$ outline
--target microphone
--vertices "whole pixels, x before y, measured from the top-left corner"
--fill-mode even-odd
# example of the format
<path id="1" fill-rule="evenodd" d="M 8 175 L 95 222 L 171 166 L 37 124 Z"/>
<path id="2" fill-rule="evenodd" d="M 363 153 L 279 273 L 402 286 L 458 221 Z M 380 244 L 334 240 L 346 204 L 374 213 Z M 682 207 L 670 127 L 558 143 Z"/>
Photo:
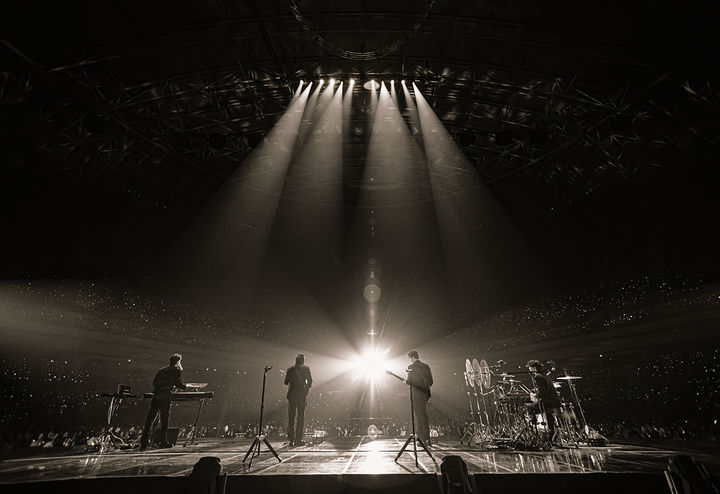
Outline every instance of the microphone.
<path id="1" fill-rule="evenodd" d="M 267 366 L 265 367 L 265 371 L 268 371 L 272 369 L 273 368 L 272 364 L 271 366 Z"/>

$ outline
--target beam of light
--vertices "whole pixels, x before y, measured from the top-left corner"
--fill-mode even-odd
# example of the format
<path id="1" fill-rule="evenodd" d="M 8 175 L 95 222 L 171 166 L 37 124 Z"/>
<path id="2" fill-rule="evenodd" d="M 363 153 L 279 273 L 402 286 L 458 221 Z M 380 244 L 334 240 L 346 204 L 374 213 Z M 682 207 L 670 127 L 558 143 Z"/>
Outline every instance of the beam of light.
<path id="1" fill-rule="evenodd" d="M 370 95 L 371 103 L 371 112 L 370 117 L 373 121 L 375 116 L 378 104 L 378 100 L 379 98 L 377 90 L 376 92 L 377 85 L 374 79 L 371 82 L 371 91 Z"/>
<path id="2" fill-rule="evenodd" d="M 439 270 L 440 263 L 427 262 L 435 258 L 439 248 L 432 240 L 427 238 L 428 226 L 434 215 L 428 192 L 421 189 L 427 180 L 422 177 L 426 174 L 425 159 L 422 149 L 411 135 L 400 111 L 385 84 L 380 84 L 378 105 L 373 121 L 358 204 L 363 211 L 372 210 L 376 221 L 375 234 L 372 240 L 372 248 L 378 252 L 394 252 L 403 253 L 393 260 L 394 270 L 390 285 L 381 285 L 384 293 L 375 306 L 374 329 L 382 337 L 388 321 L 397 316 L 397 320 L 403 320 L 403 311 L 427 315 L 443 302 L 442 295 L 445 291 L 442 287 L 437 287 L 437 280 L 442 279 Z M 366 246 L 368 242 L 368 221 L 365 213 L 356 216 L 351 235 L 350 245 Z M 427 300 L 420 286 L 434 286 L 434 300 Z M 407 334 L 394 322 L 391 326 L 402 333 L 401 339 Z M 423 195 L 428 196 L 424 201 L 417 200 Z M 415 310 L 415 303 L 420 305 L 419 311 Z M 412 287 L 408 291 L 399 287 Z M 402 304 L 395 303 L 402 298 Z"/>
<path id="3" fill-rule="evenodd" d="M 409 117 L 409 124 L 411 135 L 413 135 L 423 149 L 424 149 L 424 145 L 422 143 L 422 135 L 417 107 L 406 85 L 404 79 L 402 82 L 403 93 Z"/>
<path id="4" fill-rule="evenodd" d="M 528 277 L 528 273 L 537 273 L 537 267 L 532 265 L 532 258 L 520 236 L 505 214 L 492 193 L 480 180 L 460 148 L 446 130 L 415 84 L 413 87 L 432 190 L 446 268 L 455 300 L 462 303 L 480 299 L 489 302 L 497 302 L 528 289 L 523 284 Z"/>
<path id="5" fill-rule="evenodd" d="M 287 277 L 294 276 L 307 286 L 303 289 L 312 295 L 323 286 L 336 268 L 336 263 L 342 254 L 342 153 L 343 131 L 342 124 L 343 102 L 343 83 L 333 92 L 329 85 L 322 96 L 330 98 L 324 105 L 324 110 L 316 109 L 312 121 L 303 121 L 303 127 L 310 127 L 309 131 L 302 130 L 307 137 L 301 147 L 297 149 L 288 172 L 276 229 L 276 238 L 281 239 L 277 248 L 285 262 L 292 267 L 284 271 Z"/>
<path id="6" fill-rule="evenodd" d="M 249 300 L 265 255 L 270 233 L 310 90 L 309 85 L 297 100 L 292 103 L 269 132 L 262 143 L 256 147 L 198 215 L 177 248 L 174 269 L 180 274 L 173 280 L 182 292 L 188 290 L 208 296 L 218 296 L 224 300 L 236 303 Z"/>
<path id="7" fill-rule="evenodd" d="M 343 122 L 348 122 L 351 116 L 352 104 L 352 99 L 355 83 L 354 79 L 351 79 L 348 85 L 348 88 L 343 99 Z"/>
<path id="8" fill-rule="evenodd" d="M 296 89 L 290 102 L 289 106 L 294 104 L 302 95 L 304 91 L 302 89 L 304 85 L 304 80 L 301 80 L 298 85 L 297 89 Z M 310 83 L 309 83 L 306 89 L 308 89 L 312 86 L 312 82 Z"/>
<path id="9" fill-rule="evenodd" d="M 396 107 L 398 106 L 398 102 L 396 90 L 395 86 L 395 82 L 393 79 L 391 82 L 391 91 L 390 89 L 391 96 L 393 103 Z"/>

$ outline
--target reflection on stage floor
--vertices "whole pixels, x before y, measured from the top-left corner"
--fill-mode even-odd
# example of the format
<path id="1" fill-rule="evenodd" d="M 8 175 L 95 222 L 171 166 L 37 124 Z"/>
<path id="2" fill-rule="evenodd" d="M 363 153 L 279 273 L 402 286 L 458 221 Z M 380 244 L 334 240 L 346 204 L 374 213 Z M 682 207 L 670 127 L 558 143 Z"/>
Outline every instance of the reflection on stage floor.
<path id="1" fill-rule="evenodd" d="M 457 441 L 440 441 L 429 448 L 435 461 L 419 448 L 417 468 L 411 447 L 395 462 L 395 458 L 404 443 L 401 439 L 357 437 L 325 440 L 321 444 L 290 448 L 285 442 L 271 442 L 282 459 L 280 463 L 263 445 L 260 456 L 256 457 L 250 467 L 242 462 L 250 445 L 250 440 L 203 440 L 197 445 L 156 450 L 111 450 L 102 454 L 88 453 L 57 455 L 39 455 L 17 458 L 6 458 L 0 462 L 0 483 L 10 483 L 77 478 L 140 476 L 187 476 L 198 459 L 204 456 L 215 456 L 221 459 L 224 471 L 231 475 L 396 474 L 437 473 L 444 456 L 458 455 L 464 459 L 471 474 L 545 473 L 591 473 L 595 472 L 650 473 L 660 472 L 667 468 L 669 458 L 679 454 L 688 454 L 679 451 L 627 445 L 615 445 L 537 452 L 490 449 L 482 450 L 458 446 Z M 692 454 L 712 472 L 720 473 L 720 460 L 716 454 Z"/>

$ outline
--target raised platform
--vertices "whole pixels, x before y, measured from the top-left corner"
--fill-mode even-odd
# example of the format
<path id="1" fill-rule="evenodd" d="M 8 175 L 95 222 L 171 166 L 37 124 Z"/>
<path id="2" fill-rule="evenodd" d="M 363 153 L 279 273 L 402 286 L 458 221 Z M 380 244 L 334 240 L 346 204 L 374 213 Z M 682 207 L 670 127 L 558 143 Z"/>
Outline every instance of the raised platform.
<path id="1" fill-rule="evenodd" d="M 534 452 L 503 450 L 480 450 L 458 446 L 457 442 L 440 441 L 430 448 L 436 462 L 420 450 L 418 468 L 411 452 L 405 452 L 396 464 L 394 460 L 403 443 L 401 439 L 356 438 L 331 438 L 320 444 L 289 448 L 286 443 L 271 441 L 283 461 L 279 463 L 263 445 L 261 456 L 255 458 L 251 468 L 242 462 L 251 440 L 205 440 L 194 446 L 157 450 L 114 450 L 101 454 L 44 455 L 7 459 L 0 462 L 0 481 L 3 492 L 29 492 L 48 481 L 52 481 L 52 492 L 86 492 L 82 485 L 96 492 L 145 492 L 141 490 L 126 489 L 112 490 L 121 485 L 139 485 L 139 479 L 145 478 L 144 486 L 160 484 L 168 488 L 173 481 L 168 479 L 186 477 L 198 459 L 204 456 L 215 456 L 221 459 L 224 472 L 229 473 L 229 493 L 252 486 L 273 491 L 285 482 L 296 486 L 311 481 L 316 487 L 322 484 L 322 494 L 365 490 L 379 477 L 383 486 L 409 487 L 420 481 L 416 489 L 423 492 L 437 492 L 437 477 L 443 457 L 457 454 L 464 459 L 477 482 L 487 487 L 517 485 L 527 482 L 527 474 L 556 474 L 535 476 L 533 481 L 536 485 L 561 483 L 571 491 L 582 486 L 585 494 L 622 478 L 622 485 L 664 486 L 663 473 L 670 457 L 687 452 L 623 445 L 556 450 L 549 452 Z M 692 454 L 715 474 L 720 473 L 720 457 L 709 454 Z M 411 476 L 421 477 L 426 480 L 412 480 Z M 318 492 L 318 487 L 306 492 Z M 61 489 L 64 483 L 69 490 Z"/>

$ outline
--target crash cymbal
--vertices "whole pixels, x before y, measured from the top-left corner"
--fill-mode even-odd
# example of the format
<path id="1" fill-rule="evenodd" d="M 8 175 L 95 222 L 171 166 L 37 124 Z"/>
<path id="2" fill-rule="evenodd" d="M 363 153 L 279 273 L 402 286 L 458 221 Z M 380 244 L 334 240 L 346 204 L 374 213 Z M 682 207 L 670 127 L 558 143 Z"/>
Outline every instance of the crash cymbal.
<path id="1" fill-rule="evenodd" d="M 485 388 L 489 388 L 491 385 L 491 374 L 490 369 L 487 363 L 483 358 L 480 361 L 481 377 L 482 383 Z"/>
<path id="2" fill-rule="evenodd" d="M 583 378 L 579 376 L 561 376 L 563 377 L 558 377 L 555 379 L 560 380 L 564 380 L 568 381 L 573 380 L 578 380 Z"/>
<path id="3" fill-rule="evenodd" d="M 473 388 L 475 387 L 474 378 L 474 374 L 472 365 L 469 359 L 466 359 L 465 362 L 466 375 L 468 384 Z"/>
<path id="4" fill-rule="evenodd" d="M 482 387 L 483 384 L 482 379 L 481 372 L 481 368 L 479 363 L 477 359 L 473 359 L 472 362 L 473 371 L 474 375 L 474 379 L 476 387 Z"/>

